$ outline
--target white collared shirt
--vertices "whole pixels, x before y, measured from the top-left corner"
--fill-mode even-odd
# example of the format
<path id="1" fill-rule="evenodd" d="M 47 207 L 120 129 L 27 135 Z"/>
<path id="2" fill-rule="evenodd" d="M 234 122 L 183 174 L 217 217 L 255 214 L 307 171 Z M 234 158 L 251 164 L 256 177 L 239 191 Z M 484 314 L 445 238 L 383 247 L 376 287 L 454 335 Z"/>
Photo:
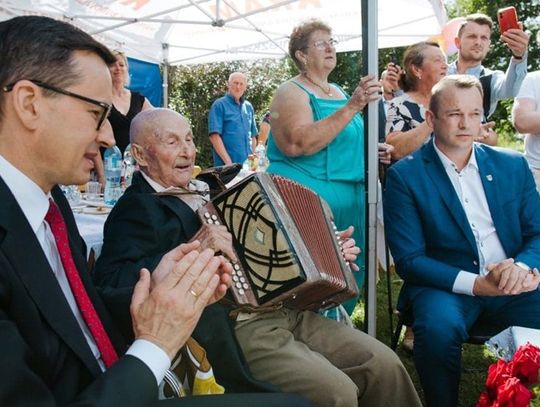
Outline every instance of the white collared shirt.
<path id="1" fill-rule="evenodd" d="M 474 152 L 474 146 L 468 162 L 462 170 L 458 171 L 456 166 L 434 143 L 434 147 L 444 167 L 465 212 L 470 227 L 474 236 L 479 256 L 479 271 L 481 276 L 487 274 L 486 266 L 492 263 L 497 263 L 507 258 L 506 254 L 498 237 L 481 180 L 478 166 Z M 473 295 L 473 287 L 477 274 L 462 270 L 458 274 L 453 286 L 453 292 L 461 294 Z"/>
<path id="2" fill-rule="evenodd" d="M 106 369 L 98 348 L 80 312 L 68 281 L 59 255 L 54 237 L 45 217 L 49 207 L 49 195 L 45 194 L 39 186 L 0 155 L 0 176 L 9 188 L 29 223 L 37 238 L 73 313 L 84 334 L 86 340 L 91 350 L 103 371 Z M 146 340 L 136 340 L 126 353 L 136 357 L 143 361 L 154 372 L 158 385 L 162 381 L 166 371 L 170 366 L 170 360 L 168 356 L 161 348 Z"/>

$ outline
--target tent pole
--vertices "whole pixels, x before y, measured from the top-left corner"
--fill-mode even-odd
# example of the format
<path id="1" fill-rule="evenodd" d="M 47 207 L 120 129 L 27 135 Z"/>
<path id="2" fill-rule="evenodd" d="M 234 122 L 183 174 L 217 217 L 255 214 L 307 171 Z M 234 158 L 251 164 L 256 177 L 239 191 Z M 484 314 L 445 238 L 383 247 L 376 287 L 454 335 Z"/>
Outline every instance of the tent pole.
<path id="1" fill-rule="evenodd" d="M 168 70 L 169 64 L 168 59 L 169 49 L 169 45 L 165 43 L 162 44 L 163 58 L 163 67 L 162 65 L 163 73 L 163 107 L 166 108 L 168 107 Z"/>
<path id="2" fill-rule="evenodd" d="M 367 225 L 368 229 L 366 235 L 366 273 L 365 324 L 364 330 L 371 336 L 376 336 L 376 289 L 377 269 L 376 246 L 376 219 L 378 164 L 378 103 L 370 103 L 364 111 L 365 130 L 365 145 L 366 191 Z M 378 0 L 361 0 L 362 36 L 362 47 L 363 75 L 370 74 L 378 76 Z"/>

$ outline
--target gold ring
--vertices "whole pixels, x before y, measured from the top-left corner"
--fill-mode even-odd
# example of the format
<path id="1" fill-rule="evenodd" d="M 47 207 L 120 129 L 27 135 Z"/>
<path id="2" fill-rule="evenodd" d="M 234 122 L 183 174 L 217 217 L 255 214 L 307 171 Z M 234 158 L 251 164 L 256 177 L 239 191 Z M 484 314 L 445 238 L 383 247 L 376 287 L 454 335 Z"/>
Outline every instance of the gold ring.
<path id="1" fill-rule="evenodd" d="M 190 289 L 189 292 L 196 298 L 198 298 L 198 294 L 192 289 Z"/>

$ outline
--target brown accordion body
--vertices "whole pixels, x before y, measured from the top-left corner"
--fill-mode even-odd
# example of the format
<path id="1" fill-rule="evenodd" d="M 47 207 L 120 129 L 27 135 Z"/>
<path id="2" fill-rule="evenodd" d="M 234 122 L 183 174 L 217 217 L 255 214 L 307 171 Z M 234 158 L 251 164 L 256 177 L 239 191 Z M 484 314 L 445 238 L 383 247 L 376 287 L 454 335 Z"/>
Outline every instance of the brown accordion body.
<path id="1" fill-rule="evenodd" d="M 291 308 L 316 310 L 333 306 L 358 295 L 358 289 L 350 268 L 344 259 L 329 205 L 310 189 L 281 176 L 258 173 L 248 177 L 216 197 L 197 212 L 204 223 L 225 224 L 233 237 L 233 243 L 240 263 L 233 264 L 233 274 L 232 293 L 238 305 L 264 306 L 282 303 Z"/>

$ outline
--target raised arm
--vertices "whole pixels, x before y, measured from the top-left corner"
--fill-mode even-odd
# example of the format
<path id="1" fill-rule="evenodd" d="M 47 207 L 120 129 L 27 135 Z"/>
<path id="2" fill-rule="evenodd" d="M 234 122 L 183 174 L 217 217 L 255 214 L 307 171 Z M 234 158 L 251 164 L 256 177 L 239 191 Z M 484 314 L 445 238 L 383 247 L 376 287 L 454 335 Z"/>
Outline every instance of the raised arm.
<path id="1" fill-rule="evenodd" d="M 368 76 L 361 79 L 351 97 L 345 105 L 333 114 L 319 121 L 315 121 L 311 110 L 308 95 L 292 82 L 287 82 L 278 89 L 270 107 L 272 114 L 271 124 L 273 137 L 279 149 L 287 156 L 311 155 L 321 150 L 332 141 L 351 120 L 359 112 L 370 102 L 379 100 L 380 86 L 373 76 Z"/>

